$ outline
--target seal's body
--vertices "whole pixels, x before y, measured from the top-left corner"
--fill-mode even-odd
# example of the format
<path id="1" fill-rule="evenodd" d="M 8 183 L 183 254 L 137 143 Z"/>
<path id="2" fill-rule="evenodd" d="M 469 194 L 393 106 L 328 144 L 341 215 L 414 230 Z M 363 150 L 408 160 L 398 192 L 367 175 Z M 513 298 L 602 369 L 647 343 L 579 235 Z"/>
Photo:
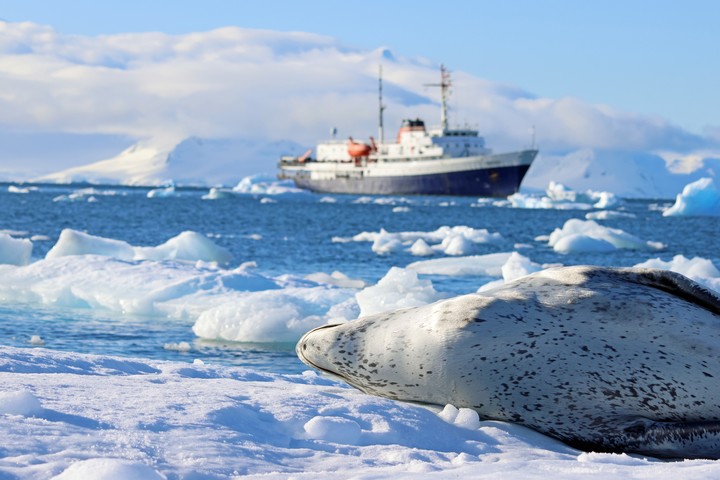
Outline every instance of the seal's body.
<path id="1" fill-rule="evenodd" d="M 615 269 L 592 267 L 566 267 L 542 271 L 491 291 L 458 297 L 422 307 L 375 315 L 344 324 L 321 327 L 306 334 L 297 345 L 298 355 L 306 364 L 341 377 L 346 382 L 368 393 L 400 400 L 475 408 L 482 418 L 515 422 L 557 438 L 579 448 L 643 453 L 657 456 L 695 458 L 720 458 L 720 297 L 679 274 L 659 270 Z"/>

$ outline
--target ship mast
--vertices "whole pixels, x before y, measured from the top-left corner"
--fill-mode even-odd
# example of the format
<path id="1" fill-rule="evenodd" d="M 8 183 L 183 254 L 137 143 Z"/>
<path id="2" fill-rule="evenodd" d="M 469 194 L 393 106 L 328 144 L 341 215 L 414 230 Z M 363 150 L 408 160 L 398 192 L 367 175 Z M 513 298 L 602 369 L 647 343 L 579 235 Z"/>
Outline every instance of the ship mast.
<path id="1" fill-rule="evenodd" d="M 441 82 L 437 84 L 424 84 L 427 86 L 437 86 L 441 87 L 441 128 L 444 135 L 448 130 L 448 117 L 447 113 L 448 107 L 449 89 L 451 85 L 450 75 L 444 65 L 440 65 L 441 78 Z"/>
<path id="2" fill-rule="evenodd" d="M 383 113 L 386 107 L 383 105 L 382 98 L 382 64 L 380 64 L 379 67 L 379 101 L 379 143 L 382 144 L 384 143 L 384 132 L 383 117 Z"/>

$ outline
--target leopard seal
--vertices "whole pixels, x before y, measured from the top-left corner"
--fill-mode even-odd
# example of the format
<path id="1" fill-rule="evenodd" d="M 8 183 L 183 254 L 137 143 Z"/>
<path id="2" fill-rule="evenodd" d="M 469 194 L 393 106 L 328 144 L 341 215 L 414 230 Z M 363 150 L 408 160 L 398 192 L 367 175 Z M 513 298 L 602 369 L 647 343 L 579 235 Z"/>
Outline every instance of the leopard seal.
<path id="1" fill-rule="evenodd" d="M 720 296 L 679 274 L 660 270 L 578 266 L 548 269 L 485 292 L 460 296 L 425 306 L 369 316 L 343 324 L 322 326 L 305 334 L 295 348 L 300 359 L 309 366 L 337 376 L 366 393 L 406 401 L 474 408 L 482 418 L 518 423 L 584 450 L 636 453 L 667 458 L 720 458 Z"/>

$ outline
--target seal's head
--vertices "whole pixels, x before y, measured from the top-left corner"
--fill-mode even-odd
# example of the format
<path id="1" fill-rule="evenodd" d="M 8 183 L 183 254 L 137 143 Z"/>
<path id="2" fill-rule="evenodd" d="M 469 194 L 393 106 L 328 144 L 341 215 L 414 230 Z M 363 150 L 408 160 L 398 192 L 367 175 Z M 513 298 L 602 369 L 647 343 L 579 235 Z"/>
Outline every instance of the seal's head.
<path id="1" fill-rule="evenodd" d="M 336 325 L 328 325 L 314 329 L 304 335 L 297 345 L 296 352 L 304 363 L 314 368 L 339 377 L 351 385 L 367 393 L 403 400 L 443 404 L 446 400 L 445 393 L 453 389 L 447 371 L 454 368 L 445 351 L 448 344 L 466 335 L 465 327 L 468 322 L 474 320 L 478 310 L 488 300 L 475 296 L 477 300 L 468 303 L 467 296 L 421 307 L 383 313 Z"/>

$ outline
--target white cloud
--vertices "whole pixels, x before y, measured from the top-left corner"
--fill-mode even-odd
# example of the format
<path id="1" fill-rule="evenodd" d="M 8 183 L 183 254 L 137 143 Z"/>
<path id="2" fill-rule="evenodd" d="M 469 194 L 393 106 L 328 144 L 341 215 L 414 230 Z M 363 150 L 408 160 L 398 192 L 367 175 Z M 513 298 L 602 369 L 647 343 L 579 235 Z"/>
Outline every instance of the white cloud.
<path id="1" fill-rule="evenodd" d="M 231 137 L 286 139 L 310 145 L 326 135 L 330 127 L 338 127 L 341 136 L 352 135 L 361 138 L 376 133 L 377 103 L 377 64 L 383 57 L 388 137 L 403 117 L 422 117 L 431 124 L 439 123 L 437 89 L 423 85 L 437 82 L 438 69 L 425 60 L 392 56 L 382 49 L 366 51 L 346 47 L 333 38 L 307 33 L 252 30 L 231 27 L 183 35 L 140 33 L 91 37 L 61 34 L 42 24 L 0 22 L 0 130 L 122 135 L 140 139 L 158 136 L 218 138 Z M 540 146 L 547 150 L 589 148 L 685 152 L 712 147 L 716 141 L 682 130 L 663 119 L 638 115 L 572 98 L 539 98 L 516 87 L 500 84 L 454 71 L 453 113 L 455 121 L 476 124 L 495 149 L 516 148 L 530 144 L 530 127 L 535 125 Z"/>

